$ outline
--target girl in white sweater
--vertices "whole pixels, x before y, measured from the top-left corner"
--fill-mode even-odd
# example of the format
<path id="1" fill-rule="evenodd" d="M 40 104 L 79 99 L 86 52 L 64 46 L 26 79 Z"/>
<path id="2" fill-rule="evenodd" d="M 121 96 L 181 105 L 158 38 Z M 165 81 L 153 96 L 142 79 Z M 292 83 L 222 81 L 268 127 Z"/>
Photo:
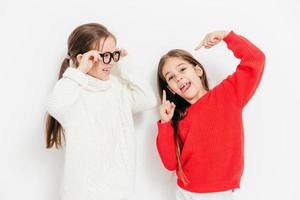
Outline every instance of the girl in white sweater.
<path id="1" fill-rule="evenodd" d="M 109 200 L 125 199 L 132 193 L 134 185 L 134 168 L 135 152 L 133 118 L 132 114 L 154 107 L 156 103 L 156 98 L 151 88 L 138 81 L 128 70 L 128 66 L 113 66 L 127 54 L 125 50 L 116 48 L 116 37 L 102 25 L 95 23 L 80 25 L 70 35 L 68 41 L 68 55 L 63 62 L 60 70 L 59 77 L 47 104 L 46 137 L 47 148 L 65 146 L 65 158 L 63 178 L 61 189 L 61 200 L 98 200 L 102 199 Z M 113 67 L 119 71 L 119 76 L 110 75 Z"/>

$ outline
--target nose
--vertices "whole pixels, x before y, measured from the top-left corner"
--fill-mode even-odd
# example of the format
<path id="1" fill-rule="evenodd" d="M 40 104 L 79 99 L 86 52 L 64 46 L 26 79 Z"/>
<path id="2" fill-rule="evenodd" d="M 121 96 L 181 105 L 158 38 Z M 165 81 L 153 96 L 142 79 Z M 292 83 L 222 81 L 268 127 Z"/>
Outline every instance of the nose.
<path id="1" fill-rule="evenodd" d="M 175 77 L 177 82 L 181 82 L 180 81 L 182 78 L 182 76 L 180 75 L 176 75 L 176 77 Z"/>

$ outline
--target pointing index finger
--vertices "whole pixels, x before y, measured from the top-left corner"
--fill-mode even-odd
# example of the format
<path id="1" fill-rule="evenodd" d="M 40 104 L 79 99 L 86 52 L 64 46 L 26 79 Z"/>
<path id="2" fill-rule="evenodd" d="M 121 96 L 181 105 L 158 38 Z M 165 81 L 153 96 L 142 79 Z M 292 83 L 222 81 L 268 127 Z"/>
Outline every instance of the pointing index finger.
<path id="1" fill-rule="evenodd" d="M 194 50 L 198 50 L 203 46 L 204 42 L 203 40 Z"/>
<path id="2" fill-rule="evenodd" d="M 162 103 L 165 103 L 166 101 L 166 94 L 165 90 L 163 90 Z"/>

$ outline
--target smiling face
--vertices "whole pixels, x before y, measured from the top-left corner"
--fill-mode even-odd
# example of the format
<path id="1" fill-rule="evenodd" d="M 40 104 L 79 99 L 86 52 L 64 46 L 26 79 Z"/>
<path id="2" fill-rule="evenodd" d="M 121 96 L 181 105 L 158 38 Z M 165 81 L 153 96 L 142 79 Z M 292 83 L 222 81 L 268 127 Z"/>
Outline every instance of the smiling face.
<path id="1" fill-rule="evenodd" d="M 103 80 L 108 80 L 111 72 L 112 66 L 113 68 L 114 61 L 115 60 L 111 59 L 111 62 L 107 64 L 104 63 L 101 57 L 100 56 L 100 61 L 99 61 L 95 63 L 94 64 L 92 68 L 88 73 L 90 75 L 96 78 Z M 116 42 L 114 38 L 112 37 L 108 37 L 100 40 L 99 44 L 94 45 L 99 47 L 100 48 L 95 50 L 99 50 L 101 53 L 110 52 L 112 53 L 117 50 L 116 47 Z"/>
<path id="2" fill-rule="evenodd" d="M 196 66 L 179 57 L 169 57 L 166 61 L 162 68 L 162 73 L 168 85 L 169 90 L 177 94 L 183 98 L 187 101 L 192 104 L 196 102 L 206 91 L 203 86 L 200 78 L 203 74 L 203 70 L 197 65 Z"/>

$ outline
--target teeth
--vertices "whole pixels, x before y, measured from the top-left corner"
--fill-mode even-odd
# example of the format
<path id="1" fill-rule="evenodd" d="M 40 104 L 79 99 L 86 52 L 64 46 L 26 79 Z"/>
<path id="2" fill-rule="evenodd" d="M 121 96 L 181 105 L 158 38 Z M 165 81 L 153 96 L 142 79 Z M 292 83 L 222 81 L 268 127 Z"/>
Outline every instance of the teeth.
<path id="1" fill-rule="evenodd" d="M 187 83 L 183 83 L 180 87 L 180 90 L 183 90 L 184 87 L 190 84 L 190 82 L 185 82 Z"/>
<path id="2" fill-rule="evenodd" d="M 187 85 L 189 83 L 185 83 L 181 85 L 180 88 L 181 89 Z"/>

